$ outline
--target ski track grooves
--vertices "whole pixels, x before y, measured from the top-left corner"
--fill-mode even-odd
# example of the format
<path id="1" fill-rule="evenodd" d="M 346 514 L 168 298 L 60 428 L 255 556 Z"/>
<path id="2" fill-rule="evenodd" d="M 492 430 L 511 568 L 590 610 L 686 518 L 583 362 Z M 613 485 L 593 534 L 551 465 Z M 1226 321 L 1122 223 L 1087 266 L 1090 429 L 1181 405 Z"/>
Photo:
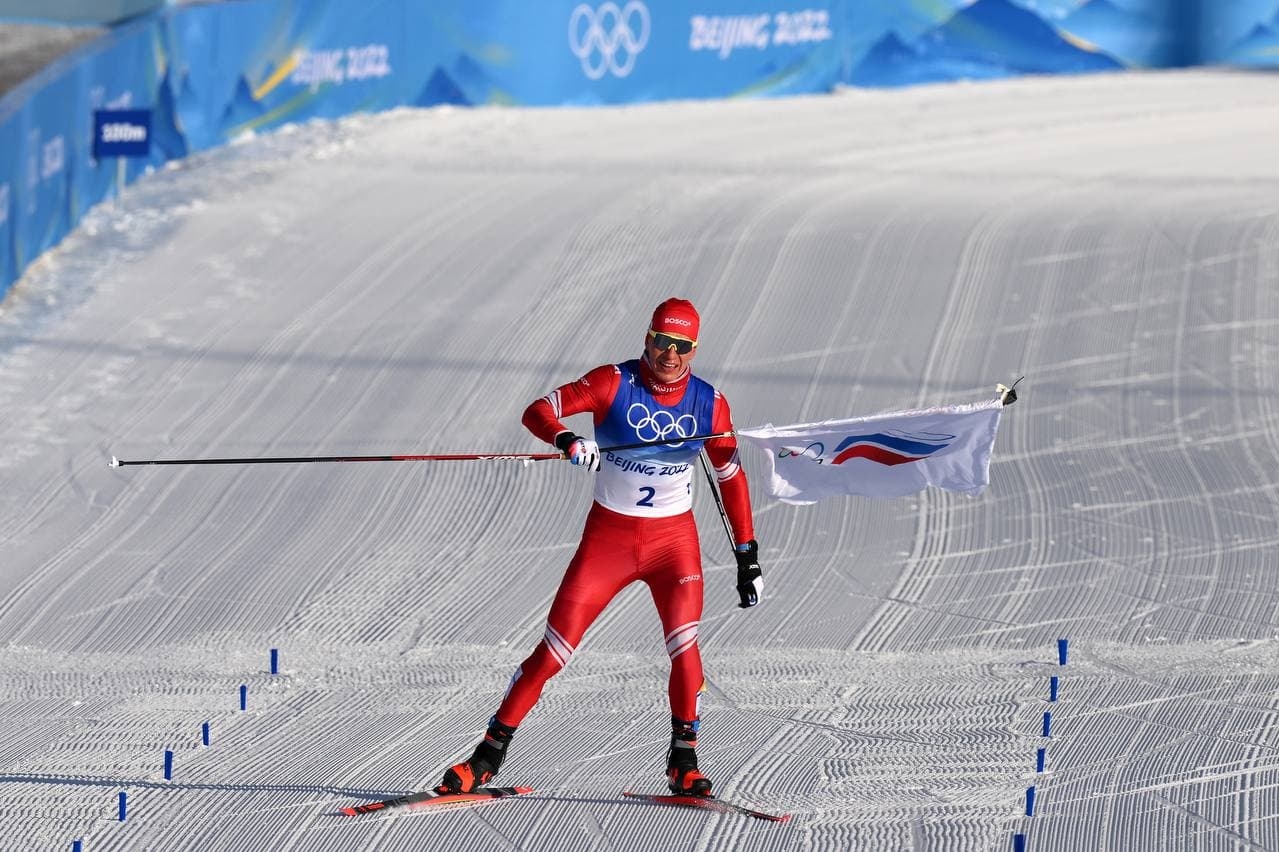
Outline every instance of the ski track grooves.
<path id="1" fill-rule="evenodd" d="M 1279 82 L 1273 75 L 1190 72 L 1008 81 L 792 99 L 565 110 L 405 110 L 292 129 L 201 156 L 138 181 L 9 292 L 0 321 L 0 486 L 0 804 L 14 848 L 215 850 L 469 848 L 641 851 L 658 839 L 696 850 L 1001 849 L 1022 829 L 1032 850 L 1279 849 L 1279 597 L 1269 559 L 1279 543 L 1275 357 L 1279 352 L 1279 222 L 1272 152 Z M 709 495 L 695 484 L 706 594 L 701 647 L 708 680 L 699 757 L 724 799 L 795 815 L 785 826 L 620 800 L 621 789 L 662 791 L 669 716 L 661 629 L 646 590 L 632 587 L 605 612 L 521 728 L 500 780 L 535 787 L 535 795 L 463 811 L 335 817 L 349 801 L 426 788 L 473 747 L 515 668 L 535 644 L 590 502 L 591 476 L 568 465 L 500 462 L 107 469 L 108 458 L 541 450 L 518 422 L 527 403 L 596 365 L 637 356 L 651 306 L 669 295 L 692 298 L 704 316 L 697 370 L 727 393 L 737 426 L 799 422 L 982 399 L 1024 373 L 1020 403 L 1004 411 L 987 493 L 790 507 L 767 499 L 763 461 L 744 449 L 767 583 L 761 607 L 737 609 L 732 560 Z M 1032 772 L 1049 673 L 1062 677 L 1046 776 Z M 1039 817 L 1019 817 L 1030 782 L 1040 782 Z M 1049 662 L 1056 637 L 1071 637 L 1071 665 Z M 128 823 L 113 819 L 119 789 L 131 793 Z M 161 779 L 163 749 L 175 750 L 175 779 Z M 283 673 L 264 672 L 270 647 L 282 649 Z"/>

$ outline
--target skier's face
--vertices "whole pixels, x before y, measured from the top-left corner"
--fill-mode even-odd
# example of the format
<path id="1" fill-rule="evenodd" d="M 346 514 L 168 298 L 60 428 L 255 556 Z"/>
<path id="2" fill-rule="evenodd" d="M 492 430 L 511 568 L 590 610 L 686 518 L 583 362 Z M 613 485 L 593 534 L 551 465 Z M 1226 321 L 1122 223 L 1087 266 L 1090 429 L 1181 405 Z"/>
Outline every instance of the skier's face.
<path id="1" fill-rule="evenodd" d="M 656 379 L 663 384 L 669 384 L 679 379 L 688 371 L 697 351 L 696 342 L 684 337 L 650 331 L 646 334 L 645 345 L 646 356 Z"/>

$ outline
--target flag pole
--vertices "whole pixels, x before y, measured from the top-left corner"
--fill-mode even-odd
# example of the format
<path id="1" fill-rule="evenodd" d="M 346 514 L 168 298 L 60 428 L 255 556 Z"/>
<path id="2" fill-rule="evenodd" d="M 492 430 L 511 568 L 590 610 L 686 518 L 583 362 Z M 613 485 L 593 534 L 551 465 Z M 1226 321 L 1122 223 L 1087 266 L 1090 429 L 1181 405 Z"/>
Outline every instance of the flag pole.
<path id="1" fill-rule="evenodd" d="M 611 452 L 655 446 L 664 446 L 693 441 L 704 441 L 719 438 L 730 437 L 736 434 L 733 430 L 715 433 L 703 434 L 686 437 L 678 437 L 652 441 L 610 446 L 600 448 L 600 452 Z"/>

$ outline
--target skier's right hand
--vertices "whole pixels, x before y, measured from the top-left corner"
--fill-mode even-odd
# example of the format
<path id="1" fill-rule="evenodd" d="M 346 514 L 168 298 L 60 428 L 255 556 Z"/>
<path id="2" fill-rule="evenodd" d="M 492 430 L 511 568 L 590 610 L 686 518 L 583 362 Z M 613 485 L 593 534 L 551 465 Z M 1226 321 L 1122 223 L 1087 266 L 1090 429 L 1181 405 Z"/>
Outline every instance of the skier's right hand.
<path id="1" fill-rule="evenodd" d="M 762 571 L 758 563 L 758 545 L 756 540 L 752 540 L 736 546 L 734 554 L 738 565 L 737 576 L 737 589 L 740 599 L 739 608 L 748 608 L 758 605 L 762 592 Z"/>
<path id="2" fill-rule="evenodd" d="M 593 440 L 580 437 L 570 431 L 566 431 L 559 434 L 555 440 L 555 444 L 565 455 L 572 464 L 582 466 L 592 471 L 598 471 L 600 466 L 600 450 L 598 444 Z"/>

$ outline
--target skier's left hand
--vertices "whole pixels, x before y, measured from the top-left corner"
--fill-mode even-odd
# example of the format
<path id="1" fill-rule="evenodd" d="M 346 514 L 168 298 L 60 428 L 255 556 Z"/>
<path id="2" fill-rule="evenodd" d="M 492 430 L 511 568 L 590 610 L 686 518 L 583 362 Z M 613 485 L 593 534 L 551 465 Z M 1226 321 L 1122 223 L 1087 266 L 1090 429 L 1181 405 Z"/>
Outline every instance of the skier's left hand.
<path id="1" fill-rule="evenodd" d="M 737 546 L 734 553 L 737 563 L 737 588 L 740 598 L 739 608 L 749 608 L 757 605 L 762 595 L 762 572 L 758 562 L 758 545 L 756 540 L 752 540 Z"/>

